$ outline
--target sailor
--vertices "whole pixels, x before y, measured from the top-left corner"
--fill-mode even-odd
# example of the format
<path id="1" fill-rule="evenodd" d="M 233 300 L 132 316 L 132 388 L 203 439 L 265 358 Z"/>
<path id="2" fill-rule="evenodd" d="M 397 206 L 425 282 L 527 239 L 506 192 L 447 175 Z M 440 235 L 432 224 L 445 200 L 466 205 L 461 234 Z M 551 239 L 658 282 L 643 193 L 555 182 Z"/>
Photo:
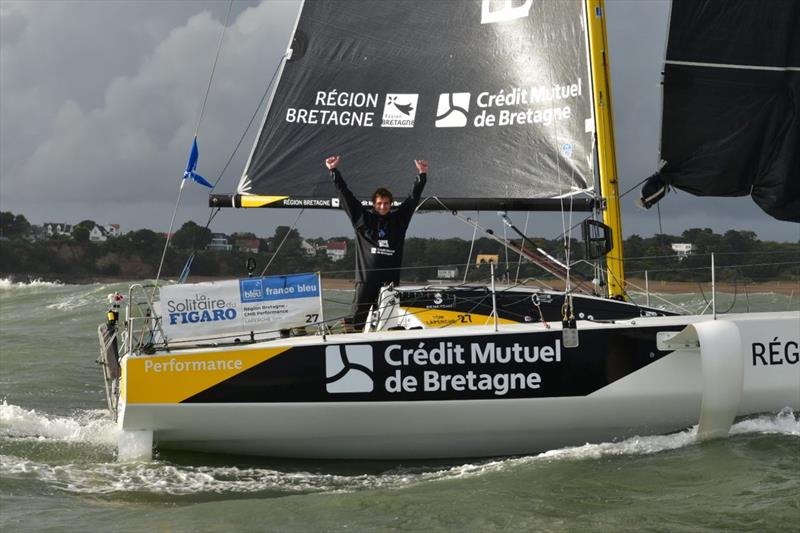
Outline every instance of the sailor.
<path id="1" fill-rule="evenodd" d="M 353 226 L 356 234 L 356 277 L 355 294 L 352 309 L 353 316 L 349 321 L 345 319 L 345 331 L 351 331 L 363 328 L 370 308 L 377 300 L 381 287 L 386 284 L 399 282 L 405 236 L 408 226 L 418 204 L 427 178 L 428 162 L 423 160 L 414 160 L 418 173 L 411 194 L 396 209 L 392 209 L 393 195 L 387 188 L 378 188 L 372 195 L 372 209 L 365 208 L 349 189 L 338 169 L 341 157 L 337 155 L 325 159 L 325 165 L 329 169 L 341 203 Z"/>

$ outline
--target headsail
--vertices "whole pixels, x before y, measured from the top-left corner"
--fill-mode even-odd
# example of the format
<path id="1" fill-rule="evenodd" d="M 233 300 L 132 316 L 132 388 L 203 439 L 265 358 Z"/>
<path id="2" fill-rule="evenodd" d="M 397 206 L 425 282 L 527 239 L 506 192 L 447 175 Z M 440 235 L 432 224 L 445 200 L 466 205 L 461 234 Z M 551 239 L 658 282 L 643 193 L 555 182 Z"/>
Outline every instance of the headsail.
<path id="1" fill-rule="evenodd" d="M 237 207 L 336 207 L 335 192 L 322 163 L 326 155 L 344 154 L 343 170 L 354 193 L 367 201 L 378 186 L 389 186 L 401 196 L 414 174 L 413 158 L 431 159 L 432 175 L 425 192 L 430 197 L 423 209 L 559 209 L 562 197 L 589 193 L 572 204 L 578 209 L 591 207 L 593 188 L 594 128 L 584 6 L 583 1 L 542 1 L 438 0 L 432 3 L 415 0 L 314 0 L 303 4 L 291 50 L 238 190 Z"/>
<path id="2" fill-rule="evenodd" d="M 650 178 L 643 191 L 645 206 L 659 201 L 667 184 L 700 196 L 741 196 L 750 194 L 762 209 L 777 219 L 800 222 L 800 3 L 795 0 L 774 0 L 766 3 L 756 0 L 722 1 L 673 0 L 665 72 L 661 157 L 666 163 L 659 173 Z"/>

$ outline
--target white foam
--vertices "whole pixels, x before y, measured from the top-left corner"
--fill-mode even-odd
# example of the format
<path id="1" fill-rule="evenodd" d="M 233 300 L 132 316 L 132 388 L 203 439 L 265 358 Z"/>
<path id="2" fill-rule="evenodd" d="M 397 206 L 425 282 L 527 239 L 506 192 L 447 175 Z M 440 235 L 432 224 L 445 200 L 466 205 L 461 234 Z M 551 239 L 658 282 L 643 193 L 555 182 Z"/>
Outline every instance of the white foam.
<path id="1" fill-rule="evenodd" d="M 68 311 L 88 306 L 101 307 L 107 302 L 107 296 L 108 290 L 105 284 L 97 286 L 93 286 L 90 290 L 69 296 L 59 301 L 47 305 L 46 308 L 55 310 Z"/>
<path id="2" fill-rule="evenodd" d="M 763 415 L 747 419 L 734 424 L 729 433 L 733 435 L 752 433 L 773 434 L 780 434 L 800 437 L 800 412 L 796 412 L 789 407 L 785 407 L 776 415 Z"/>
<path id="3" fill-rule="evenodd" d="M 562 459 L 573 460 L 596 459 L 609 456 L 638 455 L 647 455 L 680 448 L 693 444 L 696 436 L 697 426 L 681 432 L 667 435 L 649 436 L 637 436 L 621 441 L 592 444 L 588 443 L 582 446 L 570 447 L 545 452 L 535 457 L 541 459 Z"/>
<path id="4" fill-rule="evenodd" d="M 54 282 L 43 281 L 39 279 L 32 280 L 28 282 L 15 282 L 10 278 L 0 278 L 0 290 L 22 289 L 33 288 L 58 287 L 64 286 L 64 284 L 58 281 Z"/>
<path id="5" fill-rule="evenodd" d="M 46 308 L 51 309 L 64 311 L 65 310 L 67 311 L 86 306 L 93 303 L 90 299 L 83 297 L 71 297 L 61 301 L 46 305 Z"/>
<path id="6" fill-rule="evenodd" d="M 647 455 L 676 449 L 695 444 L 698 426 L 696 425 L 682 432 L 666 435 L 635 437 L 618 442 L 591 444 L 575 447 L 569 447 L 550 451 L 540 454 L 535 458 L 548 459 L 597 459 L 608 456 L 635 455 Z M 800 414 L 787 407 L 775 415 L 766 414 L 736 422 L 731 428 L 730 435 L 737 435 L 753 433 L 772 434 L 780 434 L 790 436 L 800 436 Z"/>
<path id="7" fill-rule="evenodd" d="M 68 442 L 84 442 L 94 445 L 116 447 L 118 430 L 116 425 L 105 410 L 87 410 L 76 413 L 74 417 L 63 417 L 40 414 L 35 410 L 27 409 L 11 404 L 4 400 L 0 405 L 0 437 L 31 438 L 39 440 L 43 439 Z"/>
<path id="8" fill-rule="evenodd" d="M 468 478 L 515 469 L 520 466 L 558 461 L 595 460 L 607 457 L 649 455 L 694 445 L 697 430 L 695 426 L 678 433 L 658 436 L 633 437 L 622 441 L 582 445 L 553 450 L 531 456 L 463 464 L 450 467 L 432 466 L 399 467 L 379 474 L 342 475 L 300 471 L 288 472 L 264 468 L 242 468 L 231 466 L 193 466 L 175 465 L 159 461 L 128 463 L 121 462 L 50 464 L 10 455 L 0 455 L 0 476 L 33 478 L 62 491 L 86 494 L 103 494 L 140 492 L 172 495 L 275 492 L 292 494 L 323 492 L 351 492 L 365 490 L 403 488 L 422 483 Z M 99 411 L 86 411 L 73 418 L 47 416 L 3 402 L 0 406 L 0 435 L 90 443 L 113 447 L 116 440 L 116 426 Z M 776 415 L 764 415 L 737 422 L 730 431 L 734 435 L 754 433 L 800 436 L 800 413 L 785 409 Z"/>
<path id="9" fill-rule="evenodd" d="M 341 492 L 386 488 L 398 488 L 421 482 L 462 476 L 465 470 L 479 473 L 486 468 L 467 465 L 450 469 L 418 473 L 400 471 L 374 475 L 370 474 L 349 476 L 332 474 L 301 472 L 284 472 L 263 468 L 216 467 L 206 466 L 178 466 L 160 462 L 132 463 L 70 464 L 52 465 L 10 455 L 0 455 L 0 474 L 4 477 L 32 477 L 61 490 L 78 493 L 101 494 L 136 492 L 177 495 L 204 493 L 247 493 L 277 491 L 286 493 Z"/>

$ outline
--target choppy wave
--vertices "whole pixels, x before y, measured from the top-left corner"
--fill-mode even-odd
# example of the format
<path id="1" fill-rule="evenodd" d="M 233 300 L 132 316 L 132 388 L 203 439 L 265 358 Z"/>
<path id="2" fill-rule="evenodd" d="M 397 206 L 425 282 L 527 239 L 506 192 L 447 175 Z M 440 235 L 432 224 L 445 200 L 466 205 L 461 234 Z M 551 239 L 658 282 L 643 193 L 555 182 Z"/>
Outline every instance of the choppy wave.
<path id="1" fill-rule="evenodd" d="M 27 282 L 16 282 L 11 278 L 0 278 L 0 290 L 26 289 L 35 288 L 58 287 L 66 286 L 64 284 L 58 281 L 51 282 L 38 279 L 31 280 Z"/>
<path id="2" fill-rule="evenodd" d="M 66 492 L 102 495 L 126 493 L 165 494 L 175 496 L 207 494 L 351 492 L 365 490 L 402 488 L 422 483 L 469 478 L 497 472 L 509 471 L 524 465 L 565 461 L 595 460 L 605 457 L 647 455 L 673 450 L 693 445 L 697 431 L 697 426 L 669 435 L 635 437 L 621 441 L 568 447 L 530 456 L 484 461 L 444 467 L 430 466 L 397 467 L 378 474 L 347 475 L 304 471 L 284 471 L 270 468 L 223 466 L 197 466 L 177 465 L 159 460 L 138 463 L 110 462 L 72 462 L 65 464 L 53 464 L 12 454 L 0 455 L 0 475 L 9 479 L 33 479 Z M 118 435 L 116 427 L 101 410 L 79 412 L 74 418 L 50 416 L 3 402 L 0 406 L 0 438 L 29 438 L 84 443 L 112 448 Z M 732 435 L 753 434 L 779 434 L 800 437 L 800 414 L 788 408 L 775 415 L 764 415 L 737 422 L 731 429 Z"/>
<path id="3" fill-rule="evenodd" d="M 107 301 L 108 294 L 108 289 L 106 285 L 102 285 L 94 287 L 87 291 L 81 291 L 81 293 L 69 295 L 50 304 L 46 305 L 46 308 L 63 311 L 69 311 L 83 307 L 90 306 L 101 308 Z"/>

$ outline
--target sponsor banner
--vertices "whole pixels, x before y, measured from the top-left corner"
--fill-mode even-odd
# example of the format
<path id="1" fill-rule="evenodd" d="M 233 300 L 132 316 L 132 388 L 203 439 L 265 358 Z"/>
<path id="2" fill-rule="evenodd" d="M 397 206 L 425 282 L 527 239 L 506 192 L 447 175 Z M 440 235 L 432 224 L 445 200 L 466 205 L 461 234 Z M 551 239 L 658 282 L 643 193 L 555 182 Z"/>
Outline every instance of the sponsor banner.
<path id="1" fill-rule="evenodd" d="M 324 402 L 437 401 L 480 399 L 542 398 L 587 396 L 671 353 L 656 346 L 656 334 L 660 331 L 681 331 L 683 325 L 653 328 L 581 331 L 579 347 L 567 348 L 562 344 L 560 331 L 432 337 L 389 341 L 335 344 L 321 343 L 311 346 L 296 346 L 273 358 L 184 400 L 189 402 Z"/>
<path id="2" fill-rule="evenodd" d="M 318 274 L 298 274 L 285 276 L 275 276 L 193 284 L 184 284 L 168 286 L 161 289 L 160 296 L 162 324 L 165 334 L 169 340 L 182 340 L 199 337 L 246 334 L 250 332 L 263 333 L 315 323 L 320 319 L 320 294 L 321 286 Z"/>

